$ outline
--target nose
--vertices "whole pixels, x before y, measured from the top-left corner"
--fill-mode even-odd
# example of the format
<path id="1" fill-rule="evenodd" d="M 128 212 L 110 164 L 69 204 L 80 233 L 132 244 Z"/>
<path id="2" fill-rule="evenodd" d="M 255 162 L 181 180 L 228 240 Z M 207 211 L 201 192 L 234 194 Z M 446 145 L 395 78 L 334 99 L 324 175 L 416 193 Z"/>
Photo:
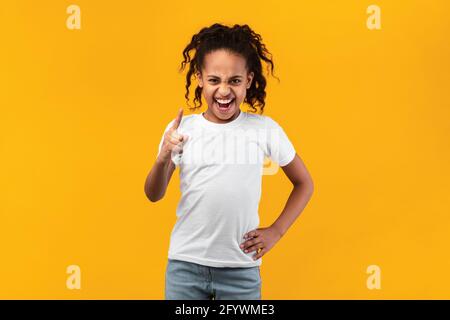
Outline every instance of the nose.
<path id="1" fill-rule="evenodd" d="M 230 93 L 231 91 L 228 85 L 228 84 L 224 83 L 226 84 L 221 84 L 218 90 L 219 95 L 222 97 L 227 97 Z"/>

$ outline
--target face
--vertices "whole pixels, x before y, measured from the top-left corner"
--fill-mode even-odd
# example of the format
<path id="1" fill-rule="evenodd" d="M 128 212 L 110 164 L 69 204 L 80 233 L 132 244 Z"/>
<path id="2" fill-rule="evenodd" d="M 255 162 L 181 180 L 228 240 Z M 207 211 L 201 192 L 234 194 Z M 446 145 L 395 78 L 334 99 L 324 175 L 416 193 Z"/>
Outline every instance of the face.
<path id="1" fill-rule="evenodd" d="M 225 123 L 234 120 L 239 114 L 239 107 L 246 97 L 246 90 L 250 87 L 254 74 L 253 72 L 249 73 L 247 72 L 245 59 L 241 56 L 222 49 L 210 53 L 205 56 L 204 62 L 204 66 L 201 72 L 196 75 L 199 81 L 199 85 L 202 89 L 203 95 L 208 105 L 208 109 L 205 113 L 205 116 L 208 120 L 219 123 Z"/>

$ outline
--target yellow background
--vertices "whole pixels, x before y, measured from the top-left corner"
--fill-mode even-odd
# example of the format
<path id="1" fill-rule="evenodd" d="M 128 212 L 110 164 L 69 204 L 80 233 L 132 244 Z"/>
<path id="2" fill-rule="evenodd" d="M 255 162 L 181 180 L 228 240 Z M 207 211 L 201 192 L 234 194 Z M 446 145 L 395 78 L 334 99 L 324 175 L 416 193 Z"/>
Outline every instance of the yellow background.
<path id="1" fill-rule="evenodd" d="M 155 158 L 163 129 L 184 103 L 184 74 L 178 73 L 182 51 L 195 32 L 215 22 L 249 24 L 263 39 L 274 59 L 276 79 L 268 77 L 266 114 L 281 123 L 315 181 L 315 192 L 305 211 L 276 246 L 262 258 L 263 299 L 336 299 L 450 298 L 450 196 L 449 152 L 450 130 L 450 33 L 448 1 L 209 1 L 73 1 L 3 1 L 0 7 L 0 119 L 1 141 L 0 298 L 107 299 L 163 299 L 164 279 L 170 233 L 175 222 L 175 210 L 180 193 L 177 169 L 163 201 L 152 203 L 146 199 L 142 186 Z M 281 169 L 275 176 L 264 176 L 260 208 L 261 226 L 269 226 L 281 212 L 292 187 Z M 66 267 L 73 264 L 81 267 L 81 290 L 66 289 Z M 366 28 L 367 7 L 373 3 L 381 7 L 381 31 Z M 81 30 L 68 30 L 66 8 L 73 3 L 81 7 Z M 368 290 L 366 268 L 373 263 L 381 268 L 381 290 Z"/>

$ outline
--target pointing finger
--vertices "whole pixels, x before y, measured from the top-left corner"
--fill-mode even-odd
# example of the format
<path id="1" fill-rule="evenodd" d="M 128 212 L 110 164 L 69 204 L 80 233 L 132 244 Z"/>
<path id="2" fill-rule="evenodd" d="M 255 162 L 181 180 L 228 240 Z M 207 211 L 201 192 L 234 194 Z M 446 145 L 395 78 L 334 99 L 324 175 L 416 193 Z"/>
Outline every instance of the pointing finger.
<path id="1" fill-rule="evenodd" d="M 179 126 L 183 115 L 183 108 L 180 108 L 178 113 L 175 119 L 174 123 L 172 127 L 172 129 L 178 129 Z"/>

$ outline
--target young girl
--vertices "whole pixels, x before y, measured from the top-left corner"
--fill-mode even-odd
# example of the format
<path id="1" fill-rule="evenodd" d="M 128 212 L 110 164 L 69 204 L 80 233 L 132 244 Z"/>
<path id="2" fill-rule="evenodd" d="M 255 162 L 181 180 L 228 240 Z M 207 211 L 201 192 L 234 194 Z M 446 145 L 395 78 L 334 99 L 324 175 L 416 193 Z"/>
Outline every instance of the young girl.
<path id="1" fill-rule="evenodd" d="M 283 129 L 272 118 L 255 113 L 258 106 L 262 114 L 264 106 L 266 80 L 262 73 L 262 60 L 274 67 L 260 35 L 251 30 L 248 25 L 236 25 L 229 27 L 219 24 L 213 24 L 192 37 L 192 41 L 183 51 L 181 71 L 188 62 L 190 66 L 186 78 L 186 96 L 187 102 L 192 75 L 198 79 L 194 102 L 200 103 L 192 109 L 200 108 L 202 104 L 202 94 L 208 105 L 207 112 L 182 117 L 183 109 L 179 110 L 178 115 L 167 126 L 160 142 L 158 156 L 146 180 L 145 193 L 152 203 L 162 199 L 175 168 L 179 166 L 181 197 L 176 210 L 177 220 L 171 234 L 165 283 L 165 299 L 261 299 L 261 281 L 260 272 L 261 258 L 278 242 L 305 207 L 313 192 L 313 182 L 306 168 Z M 261 179 L 264 172 L 264 157 L 270 158 L 281 167 L 294 186 L 280 217 L 269 227 L 259 228 L 258 208 L 261 192 Z M 239 110 L 242 103 L 248 104 L 253 110 L 249 113 Z M 190 50 L 196 50 L 191 60 Z"/>

